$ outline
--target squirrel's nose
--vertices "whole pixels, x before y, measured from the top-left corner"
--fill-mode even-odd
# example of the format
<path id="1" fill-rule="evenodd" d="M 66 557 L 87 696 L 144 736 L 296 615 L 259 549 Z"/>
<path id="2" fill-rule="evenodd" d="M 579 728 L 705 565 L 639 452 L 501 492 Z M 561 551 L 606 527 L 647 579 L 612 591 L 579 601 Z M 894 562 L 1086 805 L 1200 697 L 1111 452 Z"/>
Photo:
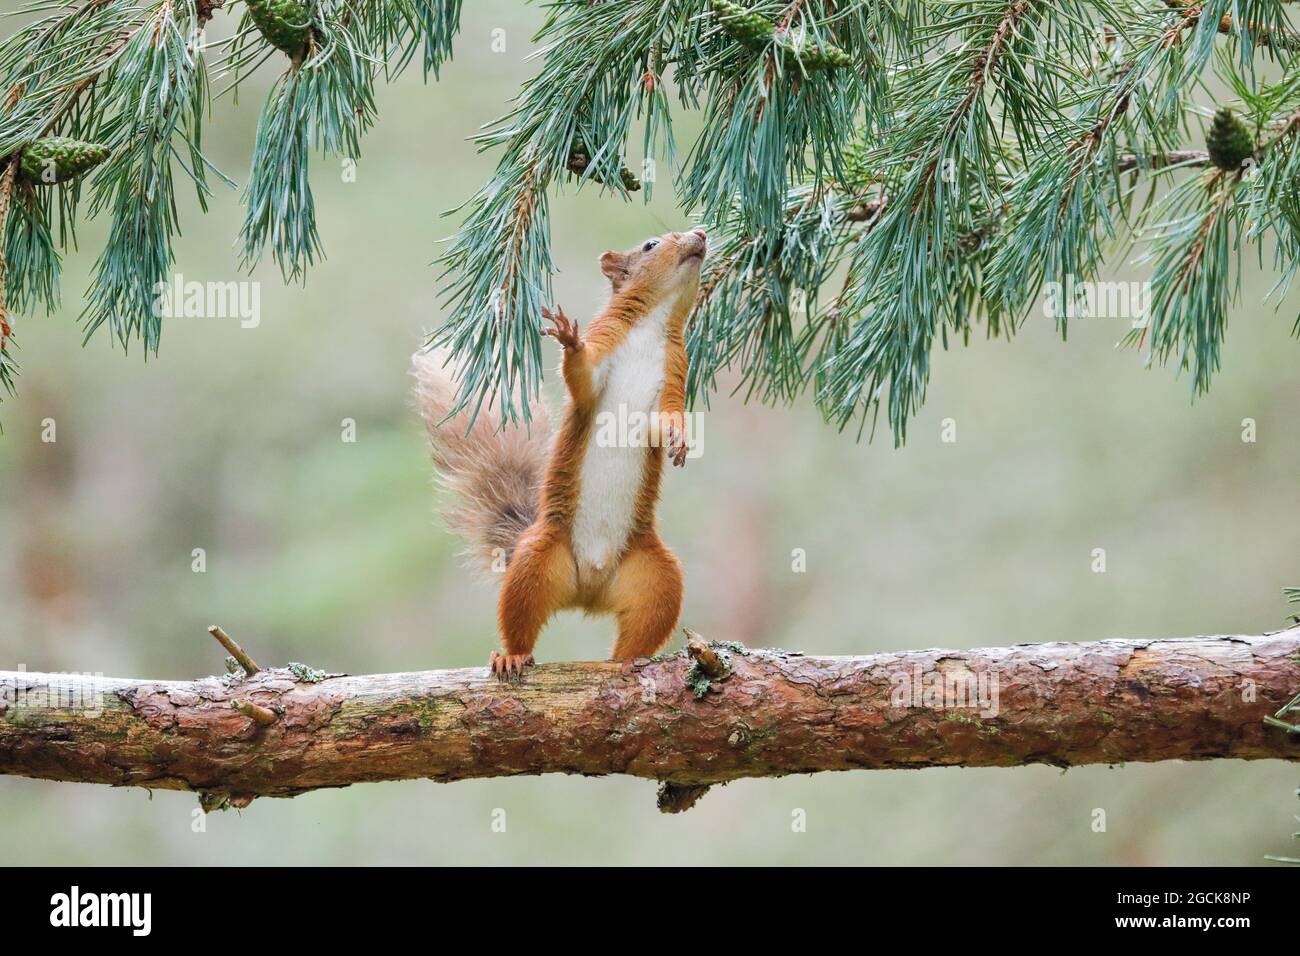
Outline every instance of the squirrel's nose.
<path id="1" fill-rule="evenodd" d="M 707 236 L 706 232 L 702 229 L 697 229 L 692 231 L 692 235 L 697 236 L 700 240 L 705 241 L 707 240 Z"/>

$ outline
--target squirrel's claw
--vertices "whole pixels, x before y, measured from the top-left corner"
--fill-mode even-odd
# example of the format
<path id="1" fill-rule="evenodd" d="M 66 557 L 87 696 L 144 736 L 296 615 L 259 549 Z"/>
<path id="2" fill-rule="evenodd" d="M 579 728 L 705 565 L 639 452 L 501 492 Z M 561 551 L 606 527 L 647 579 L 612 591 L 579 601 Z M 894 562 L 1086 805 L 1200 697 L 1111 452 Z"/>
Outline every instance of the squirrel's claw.
<path id="1" fill-rule="evenodd" d="M 669 426 L 667 434 L 667 454 L 673 465 L 681 468 L 686 462 L 689 450 L 684 430 L 680 425 L 674 424 Z"/>
<path id="2" fill-rule="evenodd" d="M 541 327 L 541 334 L 555 338 L 566 350 L 571 350 L 581 348 L 582 344 L 577 323 L 568 319 L 558 305 L 554 313 L 546 308 L 541 309 L 543 318 L 552 323 L 554 328 Z"/>
<path id="3" fill-rule="evenodd" d="M 535 664 L 535 660 L 532 654 L 504 654 L 498 651 L 493 651 L 489 660 L 489 667 L 493 674 L 501 681 L 505 681 L 522 676 L 525 667 Z"/>

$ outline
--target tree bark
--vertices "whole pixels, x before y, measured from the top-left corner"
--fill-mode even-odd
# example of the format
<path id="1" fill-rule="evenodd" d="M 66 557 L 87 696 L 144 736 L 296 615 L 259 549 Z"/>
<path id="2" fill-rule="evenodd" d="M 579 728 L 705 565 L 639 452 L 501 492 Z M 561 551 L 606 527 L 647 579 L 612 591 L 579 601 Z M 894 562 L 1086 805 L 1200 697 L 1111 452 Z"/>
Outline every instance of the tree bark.
<path id="1" fill-rule="evenodd" d="M 1300 758 L 1300 740 L 1262 722 L 1300 691 L 1300 627 L 1265 635 L 1043 644 L 969 650 L 924 650 L 856 657 L 817 657 L 712 644 L 713 662 L 701 653 L 625 663 L 563 663 L 530 668 L 520 683 L 500 684 L 483 668 L 366 676 L 314 675 L 301 668 L 264 670 L 252 676 L 156 681 L 0 671 L 0 773 L 48 779 L 197 791 L 206 807 L 243 806 L 257 796 L 286 796 L 366 781 L 429 778 L 440 781 L 537 773 L 628 774 L 662 781 L 660 806 L 669 811 L 691 805 L 708 785 L 743 778 L 836 770 L 946 766 L 1073 765 L 1157 760 Z"/>

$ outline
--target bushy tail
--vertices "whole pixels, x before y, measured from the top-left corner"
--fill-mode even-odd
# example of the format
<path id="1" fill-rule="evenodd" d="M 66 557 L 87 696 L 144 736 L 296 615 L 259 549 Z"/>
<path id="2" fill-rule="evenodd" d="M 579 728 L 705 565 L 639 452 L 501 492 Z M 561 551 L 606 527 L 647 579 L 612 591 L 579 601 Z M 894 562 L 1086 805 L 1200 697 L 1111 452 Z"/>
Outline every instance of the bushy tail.
<path id="1" fill-rule="evenodd" d="M 412 360 L 416 403 L 430 436 L 434 467 L 450 500 L 443 515 L 448 527 L 468 541 L 467 557 L 486 570 L 499 571 L 512 554 L 520 535 L 534 522 L 549 453 L 551 423 L 541 402 L 535 403 L 531 428 L 511 423 L 502 428 L 497 410 L 484 408 L 467 431 L 471 413 L 461 412 L 447 419 L 454 405 L 457 387 L 452 377 L 456 367 L 446 350 L 415 353 Z"/>

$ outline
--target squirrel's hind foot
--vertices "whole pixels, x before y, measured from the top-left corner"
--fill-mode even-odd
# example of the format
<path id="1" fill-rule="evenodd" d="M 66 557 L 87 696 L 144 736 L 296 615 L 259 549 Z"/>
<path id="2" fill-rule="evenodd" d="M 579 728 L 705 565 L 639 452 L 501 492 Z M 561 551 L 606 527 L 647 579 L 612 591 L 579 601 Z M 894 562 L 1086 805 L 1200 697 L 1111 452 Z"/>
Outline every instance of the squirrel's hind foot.
<path id="1" fill-rule="evenodd" d="M 524 667 L 535 665 L 535 660 L 532 654 L 506 654 L 493 650 L 489 660 L 489 667 L 493 674 L 501 681 L 506 681 L 522 677 Z"/>

